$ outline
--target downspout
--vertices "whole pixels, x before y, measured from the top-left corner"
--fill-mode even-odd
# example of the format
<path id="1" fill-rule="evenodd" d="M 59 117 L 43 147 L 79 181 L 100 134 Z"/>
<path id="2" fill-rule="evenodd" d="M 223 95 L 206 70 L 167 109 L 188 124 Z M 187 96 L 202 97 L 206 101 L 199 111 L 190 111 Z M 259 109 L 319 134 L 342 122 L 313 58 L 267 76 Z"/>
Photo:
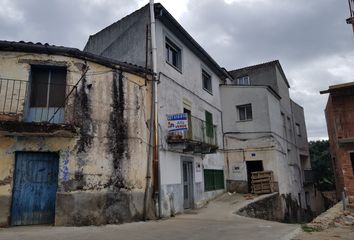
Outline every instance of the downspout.
<path id="1" fill-rule="evenodd" d="M 152 156 L 153 152 L 154 132 L 154 103 L 153 105 L 154 97 L 152 93 L 151 98 L 150 114 L 149 127 L 149 141 L 147 159 L 146 179 L 146 183 L 144 195 L 144 199 L 143 220 L 146 221 L 148 220 L 147 214 L 148 216 L 148 209 L 150 205 L 151 193 L 151 189 L 152 167 Z M 146 72 L 145 77 L 145 84 L 147 84 L 148 78 L 147 79 L 148 65 L 148 52 L 149 47 L 148 43 L 149 33 L 149 28 L 147 24 L 146 29 L 146 55 L 145 62 L 146 60 L 145 67 Z"/>
<path id="2" fill-rule="evenodd" d="M 154 141 L 153 162 L 154 184 L 154 190 L 155 200 L 157 197 L 158 203 L 158 213 L 159 219 L 161 216 L 161 196 L 160 192 L 161 188 L 160 180 L 159 147 L 158 149 L 159 144 L 158 123 L 158 111 L 157 88 L 157 57 L 156 34 L 156 26 L 154 10 L 154 0 L 150 0 L 150 19 L 151 27 L 150 26 L 151 33 L 151 37 L 152 59 L 153 81 L 153 86 L 154 110 Z"/>

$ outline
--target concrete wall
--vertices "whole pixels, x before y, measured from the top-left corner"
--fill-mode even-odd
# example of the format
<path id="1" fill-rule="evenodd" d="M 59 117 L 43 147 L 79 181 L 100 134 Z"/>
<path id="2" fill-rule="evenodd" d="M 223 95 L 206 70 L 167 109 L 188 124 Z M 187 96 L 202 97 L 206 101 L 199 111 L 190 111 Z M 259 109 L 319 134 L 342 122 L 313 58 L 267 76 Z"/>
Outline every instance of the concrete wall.
<path id="1" fill-rule="evenodd" d="M 279 113 L 270 112 L 270 110 L 274 111 L 274 109 L 270 109 L 268 103 L 268 95 L 271 95 L 267 88 L 262 86 L 242 86 L 222 85 L 221 87 L 222 103 L 224 111 L 223 112 L 223 128 L 225 133 L 232 132 L 238 132 L 248 134 L 259 132 L 271 132 L 271 116 Z M 237 106 L 245 104 L 252 104 L 252 116 L 254 118 L 250 121 L 240 121 L 238 115 Z"/>
<path id="2" fill-rule="evenodd" d="M 237 78 L 245 76 L 249 76 L 250 80 L 250 84 L 256 86 L 270 86 L 274 91 L 278 93 L 279 91 L 279 87 L 277 81 L 276 71 L 273 65 L 265 65 L 267 66 L 252 68 L 250 69 L 246 68 L 243 70 L 231 71 L 231 73 L 232 77 L 236 80 Z"/>
<path id="3" fill-rule="evenodd" d="M 59 152 L 59 173 L 55 225 L 81 225 L 113 223 L 141 219 L 145 185 L 148 131 L 146 122 L 149 117 L 150 101 L 150 91 L 143 78 L 133 74 L 120 72 L 92 62 L 87 62 L 89 69 L 85 77 L 78 85 L 78 90 L 70 98 L 71 103 L 75 105 L 75 111 L 66 111 L 66 117 L 69 123 L 76 126 L 76 134 L 63 136 L 55 132 L 49 133 L 39 127 L 34 127 L 32 132 L 23 132 L 20 127 L 23 122 L 18 122 L 15 128 L 8 129 L 1 123 L 0 150 L 0 225 L 7 225 L 10 215 L 15 157 L 15 151 L 42 151 Z M 24 80 L 28 81 L 30 72 L 30 62 L 37 61 L 48 64 L 55 65 L 59 63 L 66 65 L 68 71 L 67 76 L 67 84 L 75 85 L 82 75 L 81 68 L 85 61 L 68 57 L 52 55 L 6 52 L 1 52 L 0 56 L 1 62 L 0 67 L 1 77 Z M 97 211 L 98 205 L 102 207 L 99 211 L 105 211 L 105 215 Z"/>
<path id="4" fill-rule="evenodd" d="M 90 36 L 84 50 L 85 51 L 111 58 L 124 62 L 134 63 L 140 66 L 145 66 L 146 62 L 146 28 L 149 23 L 149 6 L 147 5 L 142 8 L 105 28 L 95 34 Z M 150 68 L 150 62 L 151 58 L 149 57 L 148 60 L 148 65 Z M 151 44 L 149 39 L 148 46 Z M 148 52 L 149 56 L 151 52 Z"/>

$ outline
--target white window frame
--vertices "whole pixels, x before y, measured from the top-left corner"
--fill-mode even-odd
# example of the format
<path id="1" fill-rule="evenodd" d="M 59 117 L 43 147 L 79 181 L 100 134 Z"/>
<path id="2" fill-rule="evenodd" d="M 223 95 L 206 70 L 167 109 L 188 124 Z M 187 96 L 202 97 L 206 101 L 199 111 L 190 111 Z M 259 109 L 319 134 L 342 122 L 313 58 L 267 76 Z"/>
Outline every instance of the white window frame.
<path id="1" fill-rule="evenodd" d="M 202 82 L 202 86 L 203 90 L 204 90 L 211 94 L 212 95 L 213 90 L 212 81 L 213 83 L 212 78 L 212 74 L 211 74 L 206 70 L 203 68 L 202 67 L 201 74 Z M 207 88 L 204 84 L 204 75 L 208 76 L 210 87 L 210 89 Z"/>
<path id="2" fill-rule="evenodd" d="M 165 36 L 165 59 L 166 63 L 167 63 L 174 68 L 179 71 L 182 72 L 182 51 L 180 47 L 173 41 L 167 36 Z M 169 54 L 174 52 L 175 55 L 176 53 L 176 66 L 173 62 L 173 56 Z"/>
<path id="3" fill-rule="evenodd" d="M 250 79 L 248 75 L 246 76 L 240 77 L 236 79 L 236 84 L 239 85 L 246 85 L 244 86 L 250 85 Z"/>
<path id="4" fill-rule="evenodd" d="M 249 104 L 245 104 L 236 106 L 236 108 L 238 116 L 238 121 L 252 121 L 253 119 L 253 114 L 252 105 L 250 102 Z M 240 112 L 242 108 L 244 112 L 245 119 L 241 119 L 241 116 Z M 247 107 L 251 107 L 250 108 L 251 113 L 250 116 L 248 116 L 247 112 Z"/>

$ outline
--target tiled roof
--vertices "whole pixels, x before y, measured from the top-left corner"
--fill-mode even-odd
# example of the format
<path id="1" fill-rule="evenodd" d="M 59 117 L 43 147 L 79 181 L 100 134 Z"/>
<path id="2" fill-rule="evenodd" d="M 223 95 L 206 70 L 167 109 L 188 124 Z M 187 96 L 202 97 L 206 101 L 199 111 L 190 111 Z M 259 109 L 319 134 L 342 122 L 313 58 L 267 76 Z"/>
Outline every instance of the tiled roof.
<path id="1" fill-rule="evenodd" d="M 106 66 L 113 68 L 120 68 L 120 69 L 138 73 L 145 73 L 146 69 L 140 66 L 125 62 L 121 62 L 116 60 L 104 57 L 94 54 L 82 51 L 76 48 L 72 48 L 68 47 L 51 45 L 47 43 L 41 44 L 43 43 L 37 42 L 37 43 L 21 41 L 17 42 L 13 41 L 8 41 L 0 40 L 0 51 L 28 52 L 34 53 L 38 53 L 59 55 L 68 56 L 90 61 Z"/>

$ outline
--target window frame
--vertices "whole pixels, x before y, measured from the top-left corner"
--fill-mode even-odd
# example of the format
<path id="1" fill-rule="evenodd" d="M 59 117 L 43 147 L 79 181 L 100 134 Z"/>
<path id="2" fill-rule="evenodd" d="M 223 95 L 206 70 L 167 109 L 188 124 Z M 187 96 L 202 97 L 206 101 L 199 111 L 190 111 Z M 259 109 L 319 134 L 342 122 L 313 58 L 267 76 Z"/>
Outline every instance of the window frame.
<path id="1" fill-rule="evenodd" d="M 295 128 L 296 134 L 297 136 L 301 136 L 301 131 L 300 124 L 299 123 L 295 123 Z"/>
<path id="2" fill-rule="evenodd" d="M 246 104 L 238 105 L 236 107 L 238 118 L 238 122 L 252 121 L 253 119 L 253 115 L 252 104 L 250 103 Z M 240 113 L 241 109 L 243 109 L 244 107 L 244 113 L 245 119 L 241 119 L 241 115 Z M 250 114 L 251 112 L 250 117 L 248 116 L 247 111 L 247 107 L 250 107 Z"/>
<path id="3" fill-rule="evenodd" d="M 165 59 L 166 63 L 181 73 L 182 73 L 182 49 L 173 41 L 169 37 L 165 36 L 165 49 L 164 47 L 165 55 Z M 170 50 L 170 49 L 174 52 L 175 52 L 177 58 L 176 61 L 176 66 L 173 62 L 173 56 L 171 57 L 169 56 Z"/>
<path id="4" fill-rule="evenodd" d="M 55 107 L 53 108 L 63 107 L 65 103 L 66 90 L 67 86 L 67 67 L 60 66 L 44 65 L 31 65 L 30 74 L 30 94 L 28 95 L 29 99 L 29 108 L 46 108 Z M 41 96 L 38 94 L 44 94 L 38 89 L 38 84 L 45 84 L 41 87 L 45 90 L 45 106 L 41 106 L 41 101 L 37 99 Z M 58 74 L 63 74 L 63 79 L 59 79 L 63 81 L 63 84 L 53 83 Z M 37 82 L 39 79 L 36 74 L 45 74 L 47 78 L 45 82 Z M 58 92 L 61 87 L 62 93 L 58 96 L 62 95 L 61 100 L 57 100 Z M 56 98 L 53 99 L 53 94 L 54 96 L 57 94 Z M 52 103 L 54 101 L 59 101 L 57 102 Z"/>
<path id="5" fill-rule="evenodd" d="M 252 85 L 250 83 L 250 79 L 248 75 L 244 76 L 236 78 L 236 84 L 242 86 L 248 86 Z M 247 82 L 245 81 L 246 79 L 247 81 Z M 242 80 L 242 84 L 241 82 Z"/>
<path id="6" fill-rule="evenodd" d="M 211 75 L 207 70 L 206 71 L 203 67 L 201 71 L 202 81 L 202 86 L 203 90 L 204 90 L 210 94 L 213 95 L 212 77 L 212 73 Z M 205 80 L 204 76 L 207 76 L 206 80 L 208 80 L 209 81 L 210 89 L 207 88 L 209 87 L 204 85 L 205 81 L 203 80 Z"/>

